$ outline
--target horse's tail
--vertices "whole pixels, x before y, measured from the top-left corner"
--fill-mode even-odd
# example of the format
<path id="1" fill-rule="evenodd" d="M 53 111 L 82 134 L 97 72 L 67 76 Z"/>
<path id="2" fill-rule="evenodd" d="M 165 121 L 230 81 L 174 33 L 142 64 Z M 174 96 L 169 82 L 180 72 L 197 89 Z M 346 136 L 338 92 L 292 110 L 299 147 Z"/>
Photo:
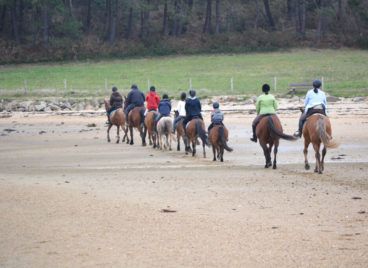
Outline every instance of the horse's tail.
<path id="1" fill-rule="evenodd" d="M 327 132 L 326 129 L 325 117 L 324 116 L 320 116 L 318 119 L 317 124 L 317 129 L 318 135 L 326 148 L 336 148 L 338 147 L 338 143 L 334 140 L 332 138 Z"/>
<path id="2" fill-rule="evenodd" d="M 225 127 L 221 126 L 218 128 L 220 141 L 226 151 L 227 150 L 228 152 L 232 152 L 233 150 L 232 148 L 227 145 L 227 141 L 226 141 L 224 132 L 224 128 Z"/>
<path id="3" fill-rule="evenodd" d="M 284 133 L 275 127 L 272 117 L 273 116 L 269 116 L 268 119 L 268 125 L 272 134 L 276 135 L 279 138 L 291 141 L 295 141 L 297 138 L 291 135 L 288 135 Z"/>
<path id="4" fill-rule="evenodd" d="M 196 123 L 195 128 L 196 126 L 196 131 L 201 139 L 203 143 L 204 144 L 208 146 L 209 146 L 208 138 L 205 131 L 202 127 L 201 122 L 200 120 L 196 120 L 195 125 Z"/>

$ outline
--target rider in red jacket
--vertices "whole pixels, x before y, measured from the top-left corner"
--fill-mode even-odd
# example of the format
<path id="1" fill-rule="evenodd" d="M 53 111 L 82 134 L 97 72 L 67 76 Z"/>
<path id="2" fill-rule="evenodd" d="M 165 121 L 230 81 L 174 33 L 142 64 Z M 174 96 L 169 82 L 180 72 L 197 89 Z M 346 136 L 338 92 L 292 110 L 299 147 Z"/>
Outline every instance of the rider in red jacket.
<path id="1" fill-rule="evenodd" d="M 157 111 L 159 103 L 160 103 L 160 97 L 156 94 L 155 87 L 153 86 L 150 87 L 150 92 L 147 94 L 146 99 L 146 105 L 147 111 Z"/>

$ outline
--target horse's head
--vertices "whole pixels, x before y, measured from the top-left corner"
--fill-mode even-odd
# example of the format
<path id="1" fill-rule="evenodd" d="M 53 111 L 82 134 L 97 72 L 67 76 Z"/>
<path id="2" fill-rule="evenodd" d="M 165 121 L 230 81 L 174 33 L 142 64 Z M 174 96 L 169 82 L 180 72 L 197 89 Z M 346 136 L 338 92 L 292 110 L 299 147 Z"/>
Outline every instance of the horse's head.
<path id="1" fill-rule="evenodd" d="M 110 108 L 110 103 L 109 102 L 105 97 L 104 102 L 104 103 L 106 111 L 108 111 Z"/>
<path id="2" fill-rule="evenodd" d="M 300 109 L 301 113 L 304 113 L 305 109 L 304 107 L 302 107 L 298 108 Z"/>
<path id="3" fill-rule="evenodd" d="M 179 111 L 175 110 L 174 113 L 174 118 L 177 118 L 179 115 Z"/>

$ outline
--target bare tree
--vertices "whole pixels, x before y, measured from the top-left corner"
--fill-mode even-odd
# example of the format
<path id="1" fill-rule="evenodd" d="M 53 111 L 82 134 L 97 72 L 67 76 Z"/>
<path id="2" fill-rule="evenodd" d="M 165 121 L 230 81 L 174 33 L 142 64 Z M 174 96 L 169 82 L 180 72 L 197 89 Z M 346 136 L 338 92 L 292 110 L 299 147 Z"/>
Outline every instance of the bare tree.
<path id="1" fill-rule="evenodd" d="M 268 23 L 271 29 L 272 30 L 276 30 L 274 21 L 272 15 L 269 4 L 269 0 L 263 0 L 264 4 L 264 6 L 265 10 Z"/>
<path id="2" fill-rule="evenodd" d="M 207 0 L 206 9 L 205 21 L 204 24 L 203 29 L 203 33 L 212 33 L 212 0 Z"/>

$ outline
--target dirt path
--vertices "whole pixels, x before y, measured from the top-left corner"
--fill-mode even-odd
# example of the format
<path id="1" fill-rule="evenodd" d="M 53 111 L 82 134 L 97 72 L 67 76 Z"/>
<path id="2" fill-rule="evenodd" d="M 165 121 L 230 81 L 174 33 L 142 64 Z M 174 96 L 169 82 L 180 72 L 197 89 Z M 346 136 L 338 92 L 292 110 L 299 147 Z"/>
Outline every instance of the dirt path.
<path id="1" fill-rule="evenodd" d="M 137 138 L 134 146 L 123 144 L 106 144 L 104 117 L 32 115 L 18 114 L 0 121 L 0 267 L 78 267 L 82 266 L 121 267 L 268 267 L 324 266 L 365 267 L 368 261 L 368 116 L 363 114 L 348 115 L 339 108 L 331 115 L 335 138 L 341 142 L 339 149 L 328 151 L 324 175 L 303 170 L 302 140 L 294 143 L 281 141 L 277 170 L 265 170 L 263 156 L 259 145 L 249 142 L 252 115 L 242 113 L 226 115 L 226 123 L 230 130 L 230 144 L 234 149 L 233 154 L 225 153 L 225 163 L 212 162 L 212 152 L 207 148 L 207 159 L 202 158 L 200 148 L 197 157 L 185 156 L 183 152 L 162 152 L 140 146 Z M 280 114 L 285 131 L 291 134 L 295 129 L 297 114 Z M 174 213 L 162 213 L 161 209 L 172 209 Z M 310 150 L 310 160 L 314 165 L 313 154 Z M 93 122 L 98 127 L 86 127 Z"/>

